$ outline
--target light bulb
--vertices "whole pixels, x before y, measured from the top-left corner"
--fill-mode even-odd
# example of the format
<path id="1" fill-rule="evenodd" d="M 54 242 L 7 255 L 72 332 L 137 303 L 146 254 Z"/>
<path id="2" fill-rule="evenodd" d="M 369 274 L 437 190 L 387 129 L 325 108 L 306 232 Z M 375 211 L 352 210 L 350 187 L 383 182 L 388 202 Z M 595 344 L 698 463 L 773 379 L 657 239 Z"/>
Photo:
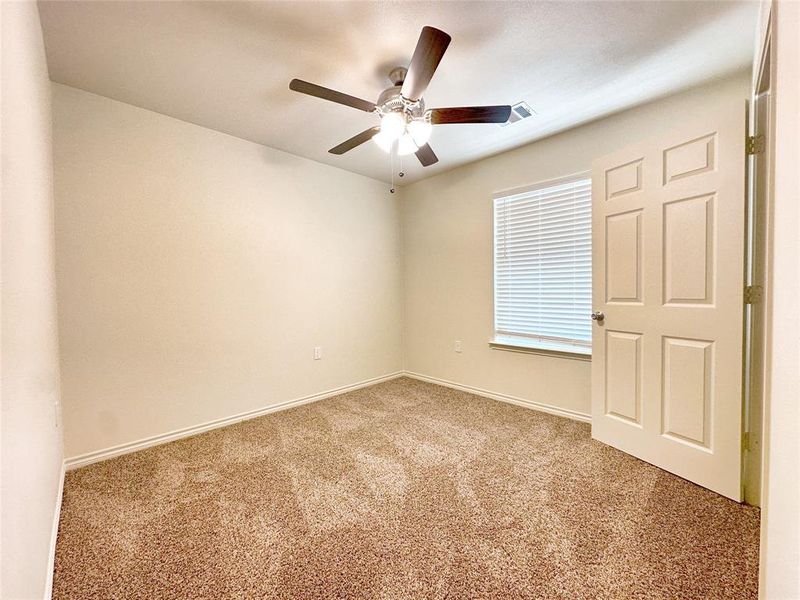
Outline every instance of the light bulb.
<path id="1" fill-rule="evenodd" d="M 417 151 L 419 147 L 415 144 L 414 140 L 410 134 L 406 133 L 398 140 L 398 144 L 397 151 L 398 155 L 403 156 L 408 155 Z"/>
<path id="2" fill-rule="evenodd" d="M 372 137 L 372 139 L 380 149 L 387 153 L 390 153 L 395 140 L 390 138 L 382 131 Z"/>
<path id="3" fill-rule="evenodd" d="M 389 112 L 382 117 L 380 126 L 381 134 L 386 135 L 389 140 L 396 140 L 404 133 L 405 127 L 405 118 L 399 112 Z"/>
<path id="4" fill-rule="evenodd" d="M 420 147 L 426 144 L 430 138 L 432 130 L 432 123 L 422 120 L 412 120 L 408 126 L 408 132 L 411 136 L 415 144 Z"/>

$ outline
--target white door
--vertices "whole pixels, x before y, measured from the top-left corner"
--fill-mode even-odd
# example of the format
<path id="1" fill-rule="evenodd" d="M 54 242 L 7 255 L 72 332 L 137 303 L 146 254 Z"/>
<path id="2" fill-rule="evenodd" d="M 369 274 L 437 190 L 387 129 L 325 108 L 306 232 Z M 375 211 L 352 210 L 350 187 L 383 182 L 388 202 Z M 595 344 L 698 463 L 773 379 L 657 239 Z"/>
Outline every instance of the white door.
<path id="1" fill-rule="evenodd" d="M 685 117 L 664 135 L 631 146 L 593 162 L 593 309 L 605 315 L 593 325 L 592 388 L 592 437 L 735 500 L 741 500 L 742 363 L 745 178 L 745 103 L 736 102 L 707 108 Z"/>

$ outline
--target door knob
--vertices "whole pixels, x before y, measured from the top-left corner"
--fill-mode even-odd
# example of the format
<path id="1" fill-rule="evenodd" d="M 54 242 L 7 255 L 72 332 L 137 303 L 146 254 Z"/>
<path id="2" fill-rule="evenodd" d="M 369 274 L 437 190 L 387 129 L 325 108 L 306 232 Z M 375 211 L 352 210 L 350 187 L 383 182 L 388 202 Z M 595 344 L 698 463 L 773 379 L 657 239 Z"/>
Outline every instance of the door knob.
<path id="1" fill-rule="evenodd" d="M 604 313 L 600 311 L 596 311 L 591 314 L 591 318 L 596 321 L 601 322 L 604 320 Z"/>

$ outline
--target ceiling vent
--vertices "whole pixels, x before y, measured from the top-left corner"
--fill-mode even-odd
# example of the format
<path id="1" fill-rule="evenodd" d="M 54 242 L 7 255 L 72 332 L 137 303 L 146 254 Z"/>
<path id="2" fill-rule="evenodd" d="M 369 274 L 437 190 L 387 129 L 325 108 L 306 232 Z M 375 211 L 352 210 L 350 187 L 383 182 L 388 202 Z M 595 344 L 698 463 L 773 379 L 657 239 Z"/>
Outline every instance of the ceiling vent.
<path id="1" fill-rule="evenodd" d="M 513 105 L 510 117 L 506 122 L 498 126 L 503 127 L 531 117 L 536 114 L 526 102 L 520 102 Z"/>

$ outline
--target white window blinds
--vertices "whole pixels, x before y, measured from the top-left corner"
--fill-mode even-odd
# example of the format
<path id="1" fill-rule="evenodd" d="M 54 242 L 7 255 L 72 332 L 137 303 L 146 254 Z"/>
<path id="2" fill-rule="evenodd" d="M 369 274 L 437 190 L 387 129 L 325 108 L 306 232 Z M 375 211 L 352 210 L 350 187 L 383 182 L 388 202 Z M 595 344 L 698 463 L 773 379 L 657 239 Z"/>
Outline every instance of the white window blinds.
<path id="1" fill-rule="evenodd" d="M 494 202 L 494 239 L 495 339 L 523 338 L 534 345 L 557 348 L 563 345 L 586 349 L 591 348 L 591 181 L 585 174 L 550 182 L 504 195 L 496 195 Z"/>

